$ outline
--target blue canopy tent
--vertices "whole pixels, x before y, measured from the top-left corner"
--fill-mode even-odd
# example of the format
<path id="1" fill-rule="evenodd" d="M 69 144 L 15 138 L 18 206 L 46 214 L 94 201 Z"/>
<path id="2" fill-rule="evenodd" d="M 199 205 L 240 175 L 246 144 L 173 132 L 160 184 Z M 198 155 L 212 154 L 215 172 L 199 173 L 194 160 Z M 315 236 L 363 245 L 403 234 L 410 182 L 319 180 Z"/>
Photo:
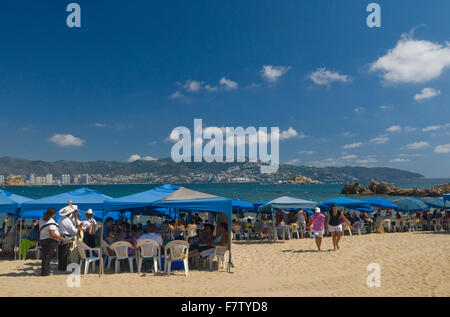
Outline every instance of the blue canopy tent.
<path id="1" fill-rule="evenodd" d="M 299 199 L 287 196 L 282 196 L 266 203 L 258 208 L 258 210 L 265 211 L 269 210 L 272 214 L 272 219 L 273 233 L 274 241 L 278 240 L 278 236 L 275 229 L 275 220 L 273 214 L 274 209 L 278 208 L 283 209 L 300 209 L 298 208 L 307 209 L 312 209 L 317 207 L 318 203 L 314 201 Z"/>
<path id="2" fill-rule="evenodd" d="M 444 208 L 447 208 L 447 205 L 450 205 L 450 203 L 446 203 L 449 201 L 450 201 L 450 193 L 446 194 L 443 195 L 444 203 Z"/>
<path id="3" fill-rule="evenodd" d="M 148 191 L 115 199 L 105 200 L 105 211 L 118 211 L 127 210 L 133 213 L 148 214 L 153 213 L 159 209 L 164 208 L 171 211 L 190 210 L 200 212 L 224 213 L 228 219 L 229 235 L 230 263 L 229 270 L 231 267 L 231 231 L 232 209 L 232 200 L 230 199 L 204 193 L 199 192 L 175 185 L 165 185 Z"/>
<path id="4" fill-rule="evenodd" d="M 20 218 L 25 219 L 40 219 L 48 208 L 54 208 L 58 210 L 67 206 L 69 200 L 81 210 L 92 209 L 95 214 L 95 218 L 100 220 L 105 216 L 104 209 L 104 201 L 112 198 L 97 191 L 86 188 L 80 188 L 75 190 L 60 194 L 26 202 L 21 205 Z M 59 214 L 55 217 L 58 218 Z"/>
<path id="5" fill-rule="evenodd" d="M 422 201 L 417 199 L 411 198 L 400 198 L 402 199 L 394 200 L 394 202 L 398 207 L 394 210 L 401 212 L 405 212 L 412 213 L 425 211 L 429 209 L 429 207 Z"/>
<path id="6" fill-rule="evenodd" d="M 442 209 L 446 208 L 445 207 L 445 202 L 443 198 L 437 198 L 427 197 L 423 197 L 425 198 L 421 198 L 421 199 L 424 203 L 430 207 Z"/>
<path id="7" fill-rule="evenodd" d="M 330 210 L 333 204 L 335 204 L 339 207 L 345 207 L 343 208 L 358 210 L 356 209 L 361 208 L 364 210 L 373 211 L 373 209 L 371 205 L 366 201 L 352 199 L 345 197 L 340 197 L 338 198 L 332 199 L 325 202 L 319 204 L 319 206 L 325 208 L 325 209 Z"/>
<path id="8" fill-rule="evenodd" d="M 234 213 L 241 212 L 256 212 L 255 206 L 252 203 L 240 200 L 233 200 L 232 203 L 232 208 Z"/>
<path id="9" fill-rule="evenodd" d="M 21 209 L 21 204 L 27 202 L 31 201 L 33 200 L 19 195 L 14 194 L 4 190 L 0 190 L 0 213 L 11 213 L 17 216 L 19 215 L 20 207 Z"/>
<path id="10" fill-rule="evenodd" d="M 391 201 L 380 198 L 376 197 L 378 198 L 372 198 L 364 199 L 363 201 L 367 202 L 372 206 L 384 208 L 388 208 L 393 209 L 399 207 Z"/>

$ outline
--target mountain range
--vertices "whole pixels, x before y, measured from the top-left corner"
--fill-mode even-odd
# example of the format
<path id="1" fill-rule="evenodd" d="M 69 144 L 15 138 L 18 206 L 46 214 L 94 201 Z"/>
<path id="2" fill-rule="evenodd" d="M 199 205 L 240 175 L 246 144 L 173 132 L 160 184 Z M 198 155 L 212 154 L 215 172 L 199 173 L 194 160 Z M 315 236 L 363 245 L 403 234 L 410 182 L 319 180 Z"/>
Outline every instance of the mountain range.
<path id="1" fill-rule="evenodd" d="M 25 175 L 33 173 L 37 176 L 44 176 L 49 173 L 57 177 L 63 174 L 69 174 L 73 175 L 80 174 L 100 175 L 107 176 L 149 174 L 165 177 L 169 176 L 182 179 L 187 176 L 204 175 L 210 175 L 210 181 L 217 181 L 216 176 L 222 175 L 221 179 L 227 180 L 244 177 L 259 182 L 270 182 L 290 179 L 294 175 L 302 175 L 318 181 L 327 182 L 360 181 L 372 180 L 381 181 L 386 181 L 402 179 L 424 178 L 422 174 L 386 167 L 319 167 L 297 166 L 285 164 L 280 165 L 277 173 L 271 174 L 260 174 L 260 167 L 258 163 L 214 163 L 175 163 L 169 158 L 148 161 L 144 160 L 138 160 L 131 162 L 103 161 L 82 162 L 72 161 L 58 161 L 54 162 L 36 161 L 21 158 L 7 157 L 0 157 L 0 175 Z"/>

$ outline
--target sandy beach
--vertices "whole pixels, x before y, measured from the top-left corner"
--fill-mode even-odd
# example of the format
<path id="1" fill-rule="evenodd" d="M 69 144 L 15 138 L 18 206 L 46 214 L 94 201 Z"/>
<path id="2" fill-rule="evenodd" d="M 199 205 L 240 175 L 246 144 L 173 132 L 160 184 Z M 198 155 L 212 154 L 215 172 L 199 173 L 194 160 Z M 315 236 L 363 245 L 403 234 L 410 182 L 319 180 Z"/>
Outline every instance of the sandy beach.
<path id="1" fill-rule="evenodd" d="M 329 250 L 332 244 L 330 238 L 325 238 L 322 252 L 316 252 L 313 239 L 292 240 L 273 244 L 265 241 L 235 241 L 232 247 L 235 267 L 231 274 L 225 271 L 213 272 L 202 270 L 192 270 L 189 277 L 185 277 L 181 271 L 177 271 L 171 276 L 156 276 L 150 273 L 138 275 L 126 272 L 117 275 L 109 273 L 99 278 L 97 274 L 92 273 L 81 279 L 81 288 L 71 288 L 66 285 L 67 275 L 58 273 L 50 277 L 38 277 L 40 261 L 34 260 L 18 261 L 0 261 L 0 296 L 250 296 L 440 296 L 450 296 L 450 236 L 448 232 L 428 232 L 396 233 L 344 237 L 341 243 L 341 249 L 336 252 Z M 369 273 L 366 268 L 371 262 L 381 265 L 381 287 L 372 289 L 365 285 Z"/>

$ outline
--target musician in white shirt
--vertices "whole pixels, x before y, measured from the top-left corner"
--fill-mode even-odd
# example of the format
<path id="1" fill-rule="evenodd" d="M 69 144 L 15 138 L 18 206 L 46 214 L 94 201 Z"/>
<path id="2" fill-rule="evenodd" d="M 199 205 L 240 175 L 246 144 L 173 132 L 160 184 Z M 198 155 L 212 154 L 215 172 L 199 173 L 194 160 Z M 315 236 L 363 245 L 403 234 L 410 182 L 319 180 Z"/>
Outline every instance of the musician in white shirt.
<path id="1" fill-rule="evenodd" d="M 59 235 L 58 225 L 54 219 L 57 212 L 57 209 L 49 208 L 43 218 L 40 219 L 39 224 L 39 242 L 42 248 L 42 257 L 41 276 L 50 276 L 50 261 L 58 245 L 58 241 L 64 241 L 64 238 Z"/>
<path id="2" fill-rule="evenodd" d="M 84 236 L 83 240 L 89 247 L 94 248 L 95 248 L 95 237 L 97 229 L 97 225 L 96 221 L 93 216 L 94 214 L 91 208 L 84 214 L 86 215 L 86 219 L 81 222 L 82 228 L 84 232 Z"/>
<path id="3" fill-rule="evenodd" d="M 61 236 L 67 238 L 77 236 L 78 232 L 82 230 L 81 226 L 76 216 L 76 212 L 79 211 L 76 205 L 72 205 L 69 201 L 69 205 L 60 210 L 59 213 L 61 217 L 58 219 L 59 231 Z M 58 262 L 58 270 L 62 271 L 66 271 L 70 252 L 68 243 L 63 243 L 58 246 L 59 261 Z"/>

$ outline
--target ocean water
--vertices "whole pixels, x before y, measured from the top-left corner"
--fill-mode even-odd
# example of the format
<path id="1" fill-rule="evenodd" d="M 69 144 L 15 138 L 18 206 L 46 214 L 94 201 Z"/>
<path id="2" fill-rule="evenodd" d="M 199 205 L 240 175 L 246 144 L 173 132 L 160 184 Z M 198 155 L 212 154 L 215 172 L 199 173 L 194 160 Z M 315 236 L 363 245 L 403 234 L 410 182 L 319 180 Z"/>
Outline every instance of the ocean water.
<path id="1" fill-rule="evenodd" d="M 178 184 L 191 189 L 233 199 L 238 199 L 248 201 L 253 203 L 263 201 L 271 200 L 284 195 L 321 202 L 338 197 L 343 186 L 339 184 L 302 185 L 292 184 L 281 185 L 273 184 L 246 184 Z M 9 191 L 13 193 L 34 199 L 36 199 L 70 191 L 82 187 L 87 187 L 114 198 L 120 197 L 148 190 L 160 186 L 151 184 L 128 184 L 126 185 L 105 185 L 71 186 L 35 186 L 13 187 L 2 187 L 2 189 Z M 393 182 L 396 186 L 406 188 L 428 188 L 440 184 L 450 183 L 450 179 L 418 179 L 416 180 L 401 180 Z M 4 214 L 0 214 L 0 221 L 4 220 Z M 396 197 L 390 196 L 385 199 L 393 199 Z M 358 199 L 365 197 L 359 196 L 353 196 Z M 76 200 L 72 203 L 76 204 Z"/>

